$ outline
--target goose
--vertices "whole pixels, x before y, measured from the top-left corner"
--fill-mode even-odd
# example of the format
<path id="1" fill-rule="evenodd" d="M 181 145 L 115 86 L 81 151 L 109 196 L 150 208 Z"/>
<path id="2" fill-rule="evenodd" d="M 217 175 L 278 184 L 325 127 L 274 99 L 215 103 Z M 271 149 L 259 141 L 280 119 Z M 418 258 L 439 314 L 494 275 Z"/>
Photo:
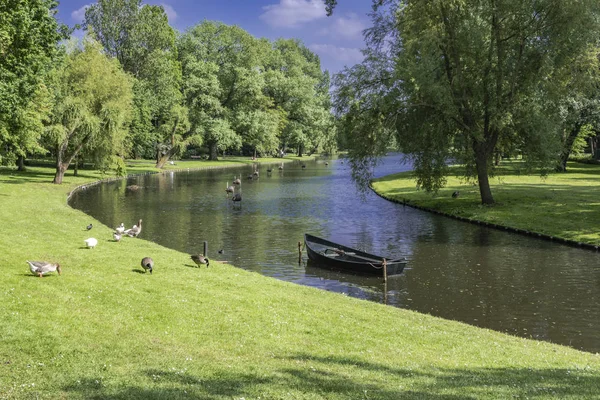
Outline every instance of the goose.
<path id="1" fill-rule="evenodd" d="M 138 224 L 133 226 L 132 228 L 125 231 L 123 232 L 126 234 L 131 237 L 136 237 L 141 233 L 142 227 L 142 219 L 139 219 Z"/>
<path id="2" fill-rule="evenodd" d="M 123 234 L 125 230 L 124 224 L 122 223 L 115 229 L 116 233 L 121 234 Z"/>
<path id="3" fill-rule="evenodd" d="M 149 271 L 152 275 L 154 262 L 153 262 L 152 258 L 148 257 L 144 257 L 141 261 L 141 265 L 144 269 L 144 272 Z"/>
<path id="4" fill-rule="evenodd" d="M 452 193 L 452 198 L 458 198 L 459 196 L 459 191 L 456 191 Z"/>
<path id="5" fill-rule="evenodd" d="M 116 232 L 115 233 L 114 231 L 113 236 L 115 242 L 119 242 L 121 240 L 122 236 L 120 233 Z"/>
<path id="6" fill-rule="evenodd" d="M 268 168 L 266 171 L 268 172 L 266 173 L 270 173 L 268 174 L 272 173 L 273 169 L 272 168 Z"/>
<path id="7" fill-rule="evenodd" d="M 236 177 L 234 177 L 234 179 L 233 184 L 236 185 L 240 185 L 241 183 L 241 179 Z"/>
<path id="8" fill-rule="evenodd" d="M 253 176 L 259 177 L 259 171 L 254 171 L 253 174 Z"/>
<path id="9" fill-rule="evenodd" d="M 328 166 L 329 164 L 329 162 L 325 162 L 325 166 Z"/>
<path id="10" fill-rule="evenodd" d="M 248 174 L 247 179 L 250 180 L 254 179 L 254 176 L 253 175 L 249 175 Z"/>
<path id="11" fill-rule="evenodd" d="M 92 248 L 93 249 L 98 243 L 97 239 L 93 238 L 89 238 L 83 241 L 85 242 L 85 243 L 88 248 Z"/>
<path id="12" fill-rule="evenodd" d="M 302 164 L 301 168 L 304 169 L 306 168 L 306 165 L 304 164 Z"/>
<path id="13" fill-rule="evenodd" d="M 232 185 L 230 186 L 227 181 L 226 186 L 226 194 L 233 193 L 234 193 L 234 191 L 235 187 Z"/>
<path id="14" fill-rule="evenodd" d="M 88 231 L 92 229 L 93 225 L 93 224 L 90 223 L 86 228 Z"/>
<path id="15" fill-rule="evenodd" d="M 278 168 L 281 172 L 282 171 L 284 167 L 282 162 Z"/>
<path id="16" fill-rule="evenodd" d="M 30 270 L 34 275 L 38 275 L 40 278 L 44 275 L 51 272 L 57 272 L 60 276 L 61 270 L 60 264 L 56 263 L 56 264 L 44 261 L 25 261 L 30 265 Z"/>
<path id="17" fill-rule="evenodd" d="M 202 264 L 206 264 L 207 269 L 209 266 L 209 261 L 208 257 L 207 257 L 202 254 L 200 255 L 191 255 L 191 257 L 190 258 L 196 263 L 198 267 L 202 265 Z"/>

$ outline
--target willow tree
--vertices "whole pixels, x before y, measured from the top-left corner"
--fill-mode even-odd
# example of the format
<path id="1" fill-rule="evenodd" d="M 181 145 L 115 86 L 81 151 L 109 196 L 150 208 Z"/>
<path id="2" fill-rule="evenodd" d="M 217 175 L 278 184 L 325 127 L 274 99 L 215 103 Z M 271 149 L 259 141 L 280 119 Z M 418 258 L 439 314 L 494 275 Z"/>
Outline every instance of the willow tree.
<path id="1" fill-rule="evenodd" d="M 104 158 L 111 157 L 121 149 L 129 119 L 132 100 L 132 80 L 121 68 L 116 59 L 107 57 L 99 43 L 87 36 L 84 40 L 82 49 L 76 49 L 67 54 L 62 64 L 55 72 L 52 82 L 54 97 L 54 105 L 47 133 L 56 153 L 56 172 L 53 183 L 62 184 L 64 174 L 68 167 L 84 149 L 88 153 Z"/>
<path id="2" fill-rule="evenodd" d="M 382 145 L 364 145 L 371 140 L 389 140 L 389 132 L 393 133 L 403 151 L 412 157 L 418 185 L 428 190 L 435 190 L 444 185 L 448 160 L 454 160 L 466 166 L 466 177 L 477 179 L 482 204 L 494 204 L 489 181 L 493 166 L 492 159 L 499 143 L 516 145 L 529 158 L 547 165 L 555 162 L 560 149 L 559 133 L 562 123 L 557 109 L 573 70 L 568 67 L 598 39 L 600 4 L 594 0 L 567 2 L 548 0 L 525 2 L 518 0 L 376 0 L 374 4 L 374 25 L 367 33 L 369 48 L 366 61 L 362 66 L 347 70 L 338 78 L 337 109 L 355 123 L 352 132 L 356 146 L 381 150 Z M 357 165 L 369 157 L 363 153 Z M 331 7 L 336 1 L 325 1 Z"/>

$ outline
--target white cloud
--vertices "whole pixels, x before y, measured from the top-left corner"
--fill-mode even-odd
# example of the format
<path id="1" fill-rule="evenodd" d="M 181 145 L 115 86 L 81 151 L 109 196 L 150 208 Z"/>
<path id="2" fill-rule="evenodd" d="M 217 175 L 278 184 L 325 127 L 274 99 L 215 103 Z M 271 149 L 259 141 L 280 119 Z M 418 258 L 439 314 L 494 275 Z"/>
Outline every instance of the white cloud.
<path id="1" fill-rule="evenodd" d="M 92 3 L 83 6 L 76 10 L 71 13 L 71 18 L 77 23 L 81 23 L 84 21 L 85 13 L 86 9 L 92 5 Z"/>
<path id="2" fill-rule="evenodd" d="M 168 18 L 169 22 L 174 22 L 177 18 L 178 15 L 172 6 L 164 3 L 160 3 L 160 4 L 163 8 Z"/>
<path id="3" fill-rule="evenodd" d="M 362 38 L 362 31 L 368 27 L 360 20 L 356 14 L 348 14 L 347 17 L 339 17 L 335 19 L 331 27 L 331 31 L 336 35 L 344 38 L 353 39 Z"/>
<path id="4" fill-rule="evenodd" d="M 363 56 L 359 48 L 355 48 L 337 47 L 333 45 L 325 44 L 313 44 L 307 47 L 311 50 L 316 53 L 322 58 L 331 58 L 349 65 L 353 65 L 359 63 L 363 60 Z"/>
<path id="5" fill-rule="evenodd" d="M 262 8 L 266 11 L 259 17 L 272 27 L 298 27 L 300 24 L 327 17 L 326 16 L 325 6 L 322 0 L 280 0 L 279 4 L 269 5 Z"/>

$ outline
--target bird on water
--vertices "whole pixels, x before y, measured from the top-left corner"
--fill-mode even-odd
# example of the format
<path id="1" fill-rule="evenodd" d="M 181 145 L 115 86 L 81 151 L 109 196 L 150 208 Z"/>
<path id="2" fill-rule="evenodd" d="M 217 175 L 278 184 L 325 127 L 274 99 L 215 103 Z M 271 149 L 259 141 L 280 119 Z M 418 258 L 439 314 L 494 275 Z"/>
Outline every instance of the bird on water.
<path id="1" fill-rule="evenodd" d="M 25 261 L 30 265 L 30 270 L 34 275 L 38 275 L 40 278 L 44 275 L 51 272 L 57 272 L 60 276 L 61 272 L 60 264 L 56 263 L 52 263 L 44 261 Z"/>
<path id="2" fill-rule="evenodd" d="M 198 255 L 191 255 L 191 259 L 195 262 L 198 267 L 199 267 L 202 265 L 206 265 L 207 269 L 209 266 L 209 261 L 208 257 L 207 257 L 202 254 Z"/>
<path id="3" fill-rule="evenodd" d="M 145 272 L 148 271 L 152 274 L 153 270 L 154 263 L 151 257 L 144 257 L 141 261 L 141 265 L 144 269 Z"/>

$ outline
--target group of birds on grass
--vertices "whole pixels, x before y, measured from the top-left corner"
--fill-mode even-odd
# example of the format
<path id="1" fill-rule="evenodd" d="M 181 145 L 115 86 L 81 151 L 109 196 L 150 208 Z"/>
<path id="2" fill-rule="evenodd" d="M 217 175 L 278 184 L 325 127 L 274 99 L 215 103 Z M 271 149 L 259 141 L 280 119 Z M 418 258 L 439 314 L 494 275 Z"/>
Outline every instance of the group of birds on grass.
<path id="1" fill-rule="evenodd" d="M 26 262 L 30 265 L 30 270 L 34 275 L 38 275 L 40 277 L 52 272 L 57 272 L 60 276 L 61 272 L 61 268 L 59 263 L 53 263 L 46 261 L 31 261 L 27 260 Z M 139 219 L 138 223 L 133 225 L 133 227 L 129 229 L 125 229 L 123 222 L 115 230 L 113 237 L 114 241 L 119 242 L 124 234 L 131 237 L 138 237 L 142 229 L 142 219 Z M 90 249 L 95 248 L 98 244 L 98 239 L 91 237 L 84 240 L 85 246 Z M 90 231 L 93 227 L 93 223 L 86 226 L 86 231 Z M 150 266 L 150 272 L 153 270 Z"/>
<path id="2" fill-rule="evenodd" d="M 31 261 L 27 260 L 31 273 L 40 277 L 40 278 L 49 273 L 57 272 L 59 276 L 62 273 L 60 263 L 54 263 L 46 261 Z M 142 219 L 139 219 L 138 223 L 129 229 L 125 229 L 123 222 L 115 230 L 113 236 L 116 242 L 120 241 L 122 236 L 125 235 L 132 237 L 138 237 L 142 229 Z M 202 253 L 197 255 L 191 255 L 191 260 L 198 266 L 205 265 L 208 269 L 210 261 L 208 257 Z M 154 260 L 150 257 L 144 257 L 141 261 L 141 265 L 144 271 L 152 274 L 154 267 Z M 98 244 L 98 240 L 94 238 L 89 238 L 84 241 L 87 248 L 93 248 Z M 86 227 L 87 232 L 92 229 L 94 225 L 90 224 Z M 225 250 L 218 250 L 219 254 L 223 254 Z"/>

